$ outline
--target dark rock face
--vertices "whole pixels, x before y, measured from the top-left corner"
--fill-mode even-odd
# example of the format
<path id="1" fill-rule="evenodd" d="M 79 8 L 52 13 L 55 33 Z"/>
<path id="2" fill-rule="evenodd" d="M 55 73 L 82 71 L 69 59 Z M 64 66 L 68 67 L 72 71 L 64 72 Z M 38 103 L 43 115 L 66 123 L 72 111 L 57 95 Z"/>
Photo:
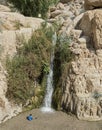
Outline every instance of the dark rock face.
<path id="1" fill-rule="evenodd" d="M 72 1 L 70 0 L 60 0 L 60 2 L 65 3 Z"/>

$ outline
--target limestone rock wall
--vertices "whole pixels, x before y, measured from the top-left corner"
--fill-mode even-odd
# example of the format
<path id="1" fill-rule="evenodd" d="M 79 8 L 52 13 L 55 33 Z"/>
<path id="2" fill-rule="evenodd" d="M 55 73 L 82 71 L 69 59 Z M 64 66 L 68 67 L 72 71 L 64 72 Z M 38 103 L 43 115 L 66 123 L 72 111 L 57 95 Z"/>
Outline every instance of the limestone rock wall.
<path id="1" fill-rule="evenodd" d="M 70 63 L 70 66 L 68 70 L 68 74 L 62 87 L 62 102 L 61 100 L 62 109 L 68 112 L 71 112 L 75 114 L 79 119 L 84 120 L 88 120 L 93 121 L 102 119 L 102 17 L 101 0 L 85 0 L 85 3 L 79 0 L 73 0 L 69 2 L 68 3 L 68 0 L 66 4 L 59 3 L 56 8 L 53 8 L 49 11 L 51 11 L 50 18 L 50 22 L 56 21 L 60 22 L 61 27 L 59 31 L 60 34 L 66 34 L 69 36 L 67 37 L 72 37 L 72 41 L 70 45 L 71 52 L 75 55 L 75 59 Z M 89 11 L 85 12 L 84 8 L 85 6 L 85 9 L 94 9 Z"/>
<path id="2" fill-rule="evenodd" d="M 7 90 L 7 81 L 6 76 L 7 78 L 7 73 L 5 67 L 5 63 L 7 56 L 11 58 L 16 54 L 16 48 L 21 45 L 20 44 L 19 39 L 22 38 L 26 40 L 28 40 L 31 36 L 33 31 L 40 27 L 43 20 L 38 18 L 35 18 L 25 17 L 22 15 L 18 13 L 12 12 L 9 11 L 11 10 L 7 7 L 3 5 L 0 5 L 0 123 L 5 121 L 10 118 L 17 115 L 18 113 L 22 111 L 22 105 L 20 106 L 9 101 L 8 100 L 5 95 Z"/>
<path id="3" fill-rule="evenodd" d="M 79 25 L 79 27 L 82 31 L 83 30 L 84 35 L 91 37 L 91 42 L 95 48 L 95 49 L 99 49 L 102 48 L 102 26 L 101 28 L 102 24 L 102 10 L 100 9 L 96 9 L 98 10 L 89 11 L 85 13 Z M 87 24 L 87 28 L 86 26 Z"/>
<path id="4" fill-rule="evenodd" d="M 94 10 L 88 11 L 75 17 L 70 25 L 64 27 L 65 29 L 61 32 L 66 32 L 68 36 L 73 36 L 73 40 L 70 46 L 70 48 L 73 54 L 75 54 L 75 58 L 70 64 L 70 66 L 68 70 L 68 75 L 65 80 L 65 84 L 63 86 L 62 106 L 62 109 L 66 110 L 67 112 L 71 112 L 77 115 L 78 118 L 84 120 L 101 120 L 102 118 L 102 62 L 102 45 L 101 47 L 102 41 L 102 10 L 100 9 L 96 9 L 98 10 Z"/>

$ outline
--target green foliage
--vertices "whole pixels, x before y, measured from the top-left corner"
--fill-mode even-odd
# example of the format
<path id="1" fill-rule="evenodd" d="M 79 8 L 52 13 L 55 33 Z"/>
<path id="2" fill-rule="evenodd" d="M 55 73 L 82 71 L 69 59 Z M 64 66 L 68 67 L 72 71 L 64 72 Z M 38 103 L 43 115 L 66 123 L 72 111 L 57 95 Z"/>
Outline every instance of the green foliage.
<path id="1" fill-rule="evenodd" d="M 63 35 L 58 36 L 58 47 L 57 48 L 60 54 L 60 57 L 59 57 L 62 64 L 66 63 L 64 62 L 68 62 L 72 59 L 72 55 L 71 52 L 69 48 L 69 43 L 70 45 L 71 39 L 65 34 Z"/>
<path id="2" fill-rule="evenodd" d="M 58 110 L 62 109 L 61 108 L 61 104 L 62 92 L 61 88 L 57 86 L 54 92 L 53 97 L 53 107 Z"/>
<path id="3" fill-rule="evenodd" d="M 21 24 L 19 20 L 15 20 L 14 27 L 19 30 L 22 25 Z"/>
<path id="4" fill-rule="evenodd" d="M 49 1 L 51 6 L 52 5 L 54 4 L 55 5 L 61 0 L 51 0 Z"/>
<path id="5" fill-rule="evenodd" d="M 65 33 L 64 35 L 62 34 L 60 35 L 58 35 L 57 42 L 55 49 L 55 53 L 54 66 L 54 84 L 55 88 L 53 96 L 53 104 L 55 108 L 59 109 L 61 104 L 60 101 L 61 103 L 62 91 L 62 86 L 64 85 L 66 77 L 67 77 L 68 73 L 68 69 L 70 65 L 70 63 L 74 57 L 69 47 L 71 40 Z"/>
<path id="6" fill-rule="evenodd" d="M 41 15 L 42 16 L 40 17 L 45 18 L 50 5 L 53 4 L 55 4 L 59 1 L 57 0 L 8 0 L 8 2 L 13 3 L 16 8 L 23 14 L 26 16 L 33 16 L 38 17 L 39 15 L 40 13 Z"/>
<path id="7" fill-rule="evenodd" d="M 101 96 L 102 98 L 102 94 L 97 91 L 94 91 L 93 95 L 93 99 L 94 97 L 97 101 Z"/>
<path id="8" fill-rule="evenodd" d="M 8 87 L 7 94 L 6 94 L 9 99 L 12 99 L 18 103 L 23 103 L 23 105 L 25 104 L 27 100 L 30 100 L 31 102 L 32 97 L 34 97 L 38 98 L 35 105 L 34 101 L 33 103 L 35 107 L 36 107 L 41 104 L 42 101 L 44 96 L 45 85 L 42 84 L 46 83 L 42 80 L 44 80 L 44 78 L 49 71 L 50 54 L 51 50 L 51 45 L 52 45 L 51 41 L 49 37 L 52 33 L 51 29 L 50 28 L 46 28 L 42 27 L 44 28 L 39 29 L 33 33 L 31 37 L 28 42 L 25 41 L 21 39 L 23 46 L 17 49 L 17 55 L 14 56 L 12 60 L 11 61 L 8 57 L 6 63 L 8 74 Z M 40 92 L 36 94 L 35 93 L 35 87 L 36 87 L 39 86 L 40 86 Z M 37 82 L 37 85 L 35 86 L 35 82 Z"/>
<path id="9" fill-rule="evenodd" d="M 49 66 L 49 64 L 43 61 L 42 63 L 43 65 L 43 73 L 48 74 L 50 69 Z"/>
<path id="10" fill-rule="evenodd" d="M 61 84 L 59 82 L 60 80 L 62 84 L 62 81 L 59 79 L 60 77 L 63 78 L 61 77 L 66 68 L 65 66 L 69 66 L 68 65 L 73 58 L 73 53 L 72 55 L 71 51 L 69 47 L 71 40 L 69 37 L 68 38 L 66 34 L 64 35 L 59 35 L 57 39 L 57 43 L 55 49 L 55 53 L 54 68 L 55 68 L 54 73 L 55 79 L 54 77 L 55 80 L 54 82 L 56 87 L 56 83 L 58 87 L 59 85 L 57 84 Z M 58 65 L 60 67 L 57 67 Z M 56 69 L 57 68 L 57 71 Z"/>

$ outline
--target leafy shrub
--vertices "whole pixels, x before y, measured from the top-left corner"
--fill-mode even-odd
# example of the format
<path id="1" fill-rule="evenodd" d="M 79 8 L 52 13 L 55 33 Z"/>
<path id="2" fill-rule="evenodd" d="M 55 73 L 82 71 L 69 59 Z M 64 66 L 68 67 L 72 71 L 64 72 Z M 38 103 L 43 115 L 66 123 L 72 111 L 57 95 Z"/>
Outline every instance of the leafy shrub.
<path id="1" fill-rule="evenodd" d="M 33 16 L 38 17 L 39 14 L 41 14 L 41 17 L 44 18 L 45 18 L 50 5 L 54 3 L 54 4 L 58 2 L 58 0 L 9 0 L 7 1 L 13 3 L 16 8 L 23 14 L 26 16 Z"/>
<path id="2" fill-rule="evenodd" d="M 8 57 L 7 61 L 7 65 L 6 63 L 8 74 L 8 87 L 7 94 L 6 94 L 8 98 L 13 100 L 17 102 L 17 103 L 21 103 L 24 105 L 26 104 L 27 100 L 31 101 L 32 97 L 36 97 L 38 98 L 37 103 L 38 104 L 40 105 L 43 99 L 44 95 L 45 85 L 42 85 L 45 80 L 46 74 L 48 71 L 50 59 L 51 45 L 52 45 L 51 40 L 51 38 L 52 32 L 50 28 L 48 29 L 44 27 L 41 29 L 39 29 L 33 33 L 31 37 L 27 43 L 24 41 L 22 42 L 23 46 L 17 49 L 17 55 L 14 56 L 12 60 L 11 61 Z M 40 86 L 40 93 L 39 91 L 36 96 L 35 92 L 35 87 L 36 87 L 39 86 Z M 34 85 L 37 82 L 37 86 Z M 37 106 L 36 104 L 35 106 Z"/>
<path id="3" fill-rule="evenodd" d="M 64 85 L 66 77 L 67 77 L 68 73 L 68 69 L 70 65 L 70 60 L 71 62 L 74 57 L 69 47 L 71 40 L 66 34 L 60 34 L 62 35 L 58 35 L 57 42 L 55 50 L 54 68 L 54 85 L 55 87 L 53 97 L 53 104 L 55 108 L 59 109 L 61 104 L 62 88 L 63 84 Z"/>

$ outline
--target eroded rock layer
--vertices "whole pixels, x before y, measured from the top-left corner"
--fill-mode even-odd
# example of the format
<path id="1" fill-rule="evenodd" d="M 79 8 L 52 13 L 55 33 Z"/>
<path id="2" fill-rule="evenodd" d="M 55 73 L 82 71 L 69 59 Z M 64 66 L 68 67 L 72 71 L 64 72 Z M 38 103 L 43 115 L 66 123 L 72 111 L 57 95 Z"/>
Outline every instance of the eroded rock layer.
<path id="1" fill-rule="evenodd" d="M 101 1 L 99 0 L 85 0 L 85 9 L 94 9 L 86 12 L 85 11 L 83 7 L 84 3 L 82 1 L 78 0 L 74 0 L 69 2 L 63 6 L 60 3 L 57 7 L 57 10 L 60 9 L 60 14 L 57 14 L 54 18 L 53 16 L 53 20 L 56 19 L 60 18 L 62 27 L 59 32 L 61 34 L 67 34 L 67 36 L 72 38 L 71 45 L 70 43 L 70 48 L 75 57 L 71 63 L 70 63 L 67 71 L 67 76 L 64 83 L 62 87 L 62 101 L 61 106 L 62 104 L 62 109 L 68 111 L 66 112 L 71 112 L 75 114 L 79 119 L 86 120 L 101 120 L 102 118 L 102 62 L 102 16 Z M 50 13 L 56 14 L 56 10 L 55 9 L 54 11 Z"/>
<path id="2" fill-rule="evenodd" d="M 63 86 L 63 90 L 62 107 L 67 111 L 76 114 L 79 119 L 88 120 L 101 120 L 102 118 L 102 45 L 101 47 L 102 41 L 102 10 L 101 9 L 97 10 L 87 11 L 77 23 L 74 29 L 71 33 L 75 39 L 72 44 L 71 47 L 72 52 L 75 54 L 75 59 L 70 64 L 70 66 L 68 72 L 68 76 L 67 76 L 65 85 Z M 82 32 L 79 38 L 75 36 L 75 30 L 82 30 Z"/>

